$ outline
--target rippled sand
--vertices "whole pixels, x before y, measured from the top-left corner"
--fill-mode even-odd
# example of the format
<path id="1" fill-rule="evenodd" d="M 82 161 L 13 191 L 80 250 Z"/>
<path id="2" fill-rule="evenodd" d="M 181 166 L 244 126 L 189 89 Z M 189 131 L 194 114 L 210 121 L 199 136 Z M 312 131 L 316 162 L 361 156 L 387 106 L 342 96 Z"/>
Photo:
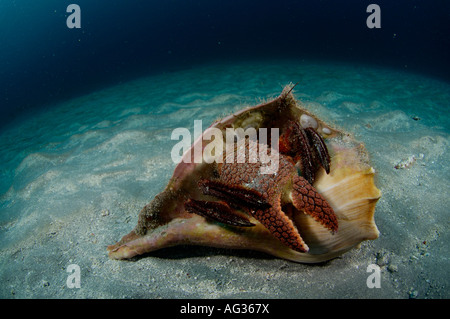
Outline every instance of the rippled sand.
<path id="1" fill-rule="evenodd" d="M 450 280 L 448 274 L 449 212 L 449 119 L 450 84 L 403 72 L 359 66 L 270 61 L 227 65 L 210 65 L 136 80 L 68 101 L 23 121 L 0 135 L 0 241 L 0 298 L 112 298 L 133 297 L 156 298 L 354 298 L 450 298 Z M 234 251 L 195 247 L 166 249 L 132 261 L 114 261 L 107 258 L 106 246 L 114 243 L 135 226 L 139 210 L 164 188 L 175 166 L 169 153 L 176 141 L 170 140 L 172 129 L 185 126 L 193 132 L 194 120 L 202 119 L 204 128 L 217 118 L 278 95 L 284 84 L 300 82 L 294 93 L 314 114 L 352 134 L 366 145 L 377 173 L 377 185 L 384 194 L 378 204 L 375 219 L 381 234 L 380 238 L 325 264 L 309 265 L 296 264 L 254 252 Z M 366 267 L 377 263 L 381 268 L 381 289 L 368 289 Z M 81 270 L 81 288 L 68 289 L 66 267 L 77 263 Z"/>

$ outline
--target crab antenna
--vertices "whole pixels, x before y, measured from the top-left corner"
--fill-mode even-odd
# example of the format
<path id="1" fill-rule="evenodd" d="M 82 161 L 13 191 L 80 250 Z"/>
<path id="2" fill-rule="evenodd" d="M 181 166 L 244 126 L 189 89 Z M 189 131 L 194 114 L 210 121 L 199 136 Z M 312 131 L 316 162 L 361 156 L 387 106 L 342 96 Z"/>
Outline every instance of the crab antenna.
<path id="1" fill-rule="evenodd" d="M 291 87 L 293 88 L 289 88 L 291 89 L 287 92 L 286 97 L 288 96 L 299 83 L 298 81 L 297 83 L 296 83 Z"/>

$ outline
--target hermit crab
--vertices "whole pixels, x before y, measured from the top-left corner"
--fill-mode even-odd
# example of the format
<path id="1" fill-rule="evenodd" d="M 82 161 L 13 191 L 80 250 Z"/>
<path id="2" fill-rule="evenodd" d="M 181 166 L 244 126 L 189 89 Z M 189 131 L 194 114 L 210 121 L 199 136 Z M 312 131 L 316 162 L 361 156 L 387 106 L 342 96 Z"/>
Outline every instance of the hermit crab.
<path id="1" fill-rule="evenodd" d="M 203 133 L 183 155 L 166 188 L 141 210 L 137 226 L 117 243 L 108 247 L 110 259 L 125 259 L 174 245 L 201 245 L 226 248 L 258 250 L 278 257 L 298 262 L 311 263 L 322 262 L 336 257 L 359 245 L 362 241 L 376 239 L 379 234 L 374 218 L 375 206 L 381 194 L 374 183 L 374 169 L 370 166 L 368 155 L 363 144 L 355 140 L 351 135 L 329 125 L 308 111 L 293 96 L 293 85 L 288 85 L 277 98 L 253 107 L 246 108 L 213 123 Z"/>

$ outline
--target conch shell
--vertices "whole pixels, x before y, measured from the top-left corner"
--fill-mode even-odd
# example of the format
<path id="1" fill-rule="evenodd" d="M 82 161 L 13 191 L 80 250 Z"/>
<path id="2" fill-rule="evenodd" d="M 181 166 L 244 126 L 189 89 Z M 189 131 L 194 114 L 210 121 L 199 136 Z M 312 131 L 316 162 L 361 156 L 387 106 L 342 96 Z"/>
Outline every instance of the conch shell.
<path id="1" fill-rule="evenodd" d="M 109 257 L 113 259 L 125 259 L 167 247 L 178 245 L 199 245 L 237 249 L 248 249 L 260 251 L 295 262 L 312 263 L 322 262 L 336 257 L 359 245 L 363 241 L 376 239 L 379 235 L 374 219 L 375 206 L 381 194 L 374 183 L 374 169 L 370 166 L 368 155 L 363 145 L 353 139 L 350 135 L 332 127 L 301 107 L 292 94 L 293 85 L 285 87 L 280 96 L 266 103 L 244 109 L 212 124 L 194 143 L 189 151 L 185 152 L 181 161 L 175 168 L 173 175 L 165 189 L 140 211 L 137 227 L 117 243 L 108 247 Z M 332 207 L 337 218 L 339 229 L 335 232 L 330 232 L 310 216 L 300 211 L 294 211 L 290 217 L 304 241 L 309 246 L 309 251 L 302 252 L 292 249 L 273 236 L 271 232 L 252 216 L 247 217 L 254 227 L 234 227 L 186 211 L 185 204 L 189 198 L 201 199 L 205 197 L 198 187 L 198 180 L 208 178 L 214 179 L 214 164 L 195 161 L 193 149 L 200 147 L 204 149 L 211 141 L 203 138 L 213 128 L 217 128 L 225 132 L 226 128 L 280 128 L 289 121 L 295 121 L 303 127 L 312 127 L 324 139 L 331 158 L 331 163 L 328 175 L 322 167 L 316 171 L 313 186 Z"/>

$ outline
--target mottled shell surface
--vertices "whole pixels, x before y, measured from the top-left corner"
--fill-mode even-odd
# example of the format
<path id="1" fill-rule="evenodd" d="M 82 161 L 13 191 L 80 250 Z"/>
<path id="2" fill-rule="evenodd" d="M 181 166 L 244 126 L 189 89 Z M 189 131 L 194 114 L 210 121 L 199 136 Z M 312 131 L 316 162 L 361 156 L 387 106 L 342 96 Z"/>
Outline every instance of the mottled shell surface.
<path id="1" fill-rule="evenodd" d="M 329 175 L 322 169 L 318 171 L 313 185 L 332 207 L 337 217 L 339 225 L 338 232 L 332 233 L 323 227 L 307 214 L 297 211 L 293 214 L 292 219 L 300 234 L 309 247 L 309 251 L 304 253 L 293 250 L 284 245 L 254 218 L 248 217 L 255 227 L 231 227 L 185 211 L 184 204 L 188 198 L 202 199 L 204 195 L 198 190 L 197 181 L 203 178 L 212 178 L 213 171 L 211 163 L 194 163 L 194 152 L 186 152 L 182 161 L 176 167 L 173 175 L 165 189 L 143 208 L 139 216 L 138 225 L 117 243 L 108 247 L 110 259 L 125 259 L 167 247 L 178 245 L 199 245 L 238 249 L 249 249 L 261 251 L 278 257 L 297 262 L 312 263 L 322 262 L 334 258 L 359 245 L 362 241 L 376 239 L 379 234 L 374 218 L 376 204 L 381 195 L 374 183 L 375 170 L 370 166 L 368 155 L 363 144 L 355 140 L 351 135 L 332 127 L 302 107 L 292 94 L 292 86 L 287 86 L 278 98 L 263 104 L 244 109 L 212 124 L 194 143 L 192 147 L 206 147 L 210 141 L 202 138 L 211 127 L 218 128 L 224 132 L 228 128 L 282 128 L 287 121 L 298 121 L 300 125 L 313 127 L 324 139 L 331 157 L 331 166 Z"/>

